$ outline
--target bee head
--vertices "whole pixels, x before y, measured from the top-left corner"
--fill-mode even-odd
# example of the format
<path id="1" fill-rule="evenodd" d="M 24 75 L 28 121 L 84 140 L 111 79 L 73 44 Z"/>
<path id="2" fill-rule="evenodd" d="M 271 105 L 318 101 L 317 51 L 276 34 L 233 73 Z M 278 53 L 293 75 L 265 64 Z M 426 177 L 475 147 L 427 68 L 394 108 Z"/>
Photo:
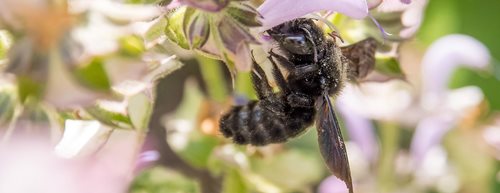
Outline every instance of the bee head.
<path id="1" fill-rule="evenodd" d="M 287 51 L 291 52 L 292 54 L 307 55 L 316 54 L 316 46 L 321 44 L 322 38 L 321 32 L 311 19 L 300 18 L 279 25 L 270 29 L 267 32 L 275 41 L 279 43 L 281 47 Z"/>

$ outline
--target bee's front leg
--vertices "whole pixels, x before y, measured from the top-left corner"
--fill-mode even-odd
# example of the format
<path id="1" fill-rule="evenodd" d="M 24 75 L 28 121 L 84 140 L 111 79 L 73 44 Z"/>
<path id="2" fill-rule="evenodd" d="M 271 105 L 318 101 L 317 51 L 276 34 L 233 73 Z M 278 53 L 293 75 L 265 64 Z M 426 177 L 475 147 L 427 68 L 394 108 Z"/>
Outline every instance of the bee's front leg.
<path id="1" fill-rule="evenodd" d="M 268 82 L 267 77 L 264 71 L 255 60 L 252 52 L 252 59 L 253 63 L 252 64 L 252 68 L 251 79 L 255 90 L 257 94 L 259 99 L 264 99 L 274 95 L 273 91 L 271 87 Z"/>

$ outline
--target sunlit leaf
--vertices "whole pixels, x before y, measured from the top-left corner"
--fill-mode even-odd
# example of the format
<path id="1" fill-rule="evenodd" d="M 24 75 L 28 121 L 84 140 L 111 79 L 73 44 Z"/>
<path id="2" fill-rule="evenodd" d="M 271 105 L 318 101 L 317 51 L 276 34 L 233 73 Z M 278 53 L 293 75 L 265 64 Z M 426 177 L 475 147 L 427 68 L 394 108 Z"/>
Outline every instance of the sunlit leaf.
<path id="1" fill-rule="evenodd" d="M 152 110 L 152 105 L 153 101 L 148 97 L 142 93 L 133 96 L 128 99 L 128 105 L 127 109 L 128 115 L 132 124 L 135 128 L 139 130 L 144 131 L 147 127 Z"/>
<path id="2" fill-rule="evenodd" d="M 152 46 L 153 43 L 162 37 L 166 36 L 165 35 L 165 32 L 164 32 L 167 25 L 168 20 L 167 19 L 163 17 L 159 17 L 153 21 L 153 23 L 149 29 L 146 32 L 144 36 L 146 47 Z"/>
<path id="3" fill-rule="evenodd" d="M 100 104 L 91 107 L 88 107 L 84 110 L 88 113 L 97 120 L 98 120 L 103 123 L 112 127 L 120 128 L 125 129 L 133 129 L 132 122 L 128 116 L 123 112 L 119 112 L 113 111 L 109 109 L 105 109 L 107 108 L 101 104 L 99 105 Z"/>
<path id="4" fill-rule="evenodd" d="M 405 77 L 404 73 L 401 68 L 399 63 L 396 58 L 392 57 L 386 57 L 382 58 L 376 58 L 375 71 L 387 76 L 394 78 L 403 78 Z"/>
<path id="5" fill-rule="evenodd" d="M 17 98 L 16 100 L 14 93 L 14 90 L 4 89 L 3 88 L 0 92 L 0 127 L 9 123 L 13 117 L 17 102 Z"/>
<path id="6" fill-rule="evenodd" d="M 234 192 L 242 193 L 249 192 L 247 185 L 246 186 L 245 180 L 238 171 L 234 169 L 230 169 L 225 175 L 223 183 L 223 193 L 236 193 Z"/>
<path id="7" fill-rule="evenodd" d="M 207 167 L 208 161 L 210 157 L 213 150 L 217 145 L 219 143 L 218 140 L 213 137 L 209 136 L 201 136 L 197 137 L 194 137 L 190 139 L 187 145 L 184 149 L 179 152 L 182 157 L 195 166 L 200 167 Z"/>
<path id="8" fill-rule="evenodd" d="M 133 57 L 137 57 L 141 55 L 145 50 L 145 46 L 142 39 L 136 36 L 127 36 L 119 39 L 120 49 L 120 51 L 119 52 L 125 56 Z"/>
<path id="9" fill-rule="evenodd" d="M 153 168 L 142 173 L 138 176 L 135 179 L 131 184 L 129 192 L 132 193 L 160 192 L 185 193 L 196 193 L 200 192 L 197 184 L 193 179 L 188 179 L 182 175 L 174 171 L 162 168 L 156 167 L 158 168 Z"/>
<path id="10" fill-rule="evenodd" d="M 80 68 L 75 69 L 74 73 L 75 77 L 85 85 L 97 90 L 106 91 L 110 89 L 110 82 L 107 76 L 106 72 L 104 68 L 104 60 L 101 58 L 94 58 L 90 63 Z"/>
<path id="11" fill-rule="evenodd" d="M 236 20 L 242 24 L 249 27 L 257 27 L 262 25 L 262 22 L 258 19 L 261 19 L 261 17 L 255 8 L 252 7 L 246 4 L 240 3 L 233 3 L 227 8 L 226 12 Z"/>
<path id="12" fill-rule="evenodd" d="M 185 49 L 189 49 L 189 44 L 187 39 L 183 31 L 183 24 L 184 12 L 185 14 L 187 8 L 185 7 L 181 7 L 173 12 L 168 16 L 168 20 L 167 25 L 165 29 L 165 33 L 169 39 L 170 40 L 180 46 L 180 47 Z"/>
<path id="13" fill-rule="evenodd" d="M 3 30 L 0 30 L 0 68 L 2 65 L 2 60 L 6 58 L 7 52 L 10 47 L 12 43 L 11 37 L 10 36 L 7 31 Z"/>
<path id="14" fill-rule="evenodd" d="M 299 190 L 302 188 L 307 187 L 309 183 L 313 183 L 321 178 L 327 170 L 322 162 L 321 157 L 316 157 L 309 153 L 296 150 L 289 150 L 275 156 L 271 159 L 260 160 L 256 159 L 253 160 L 253 170 L 275 184 L 288 190 Z M 283 177 L 285 176 L 294 176 L 292 177 Z"/>

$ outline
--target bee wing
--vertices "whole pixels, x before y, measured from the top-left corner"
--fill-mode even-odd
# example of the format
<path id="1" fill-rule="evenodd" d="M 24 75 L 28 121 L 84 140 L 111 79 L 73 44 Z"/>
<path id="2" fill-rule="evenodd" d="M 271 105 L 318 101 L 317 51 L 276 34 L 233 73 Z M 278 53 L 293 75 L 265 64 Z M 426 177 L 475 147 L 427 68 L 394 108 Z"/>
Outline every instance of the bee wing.
<path id="1" fill-rule="evenodd" d="M 353 193 L 353 189 L 352 182 L 347 154 L 343 139 L 341 133 L 339 124 L 329 97 L 326 93 L 318 100 L 318 115 L 316 119 L 316 124 L 318 135 L 318 141 L 321 153 L 329 170 L 337 177 L 343 181 L 344 181 L 349 190 L 350 193 Z"/>
<path id="2" fill-rule="evenodd" d="M 367 76 L 375 67 L 375 54 L 377 46 L 377 41 L 373 38 L 369 38 L 353 44 L 345 47 L 341 47 L 343 58 L 342 57 L 343 62 L 347 64 L 348 68 L 348 73 L 349 79 L 353 81 L 361 79 Z"/>

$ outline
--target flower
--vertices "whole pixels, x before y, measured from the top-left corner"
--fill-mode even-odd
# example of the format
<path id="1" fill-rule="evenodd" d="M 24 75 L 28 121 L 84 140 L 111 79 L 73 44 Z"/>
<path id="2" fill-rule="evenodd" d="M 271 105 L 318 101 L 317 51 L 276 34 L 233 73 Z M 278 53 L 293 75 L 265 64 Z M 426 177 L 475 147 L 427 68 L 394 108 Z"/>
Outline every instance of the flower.
<path id="1" fill-rule="evenodd" d="M 318 193 L 348 193 L 349 191 L 344 182 L 336 177 L 335 176 L 331 176 L 322 181 L 318 188 Z"/>
<path id="2" fill-rule="evenodd" d="M 304 3 L 299 3 L 294 0 L 267 0 L 257 9 L 263 18 L 263 25 L 261 31 L 265 31 L 265 30 L 282 23 L 305 15 L 313 12 L 325 10 L 337 12 L 341 13 L 348 16 L 356 19 L 360 19 L 365 18 L 368 14 L 368 5 L 365 0 L 317 0 L 301 1 Z"/>
<path id="3" fill-rule="evenodd" d="M 423 19 L 424 11 L 428 1 L 426 0 L 422 0 L 412 3 L 411 0 L 384 0 L 381 4 L 376 7 L 374 15 L 382 24 L 388 28 L 399 30 L 397 31 L 391 32 L 401 39 L 407 39 L 413 36 L 417 31 L 419 29 Z M 398 17 L 389 17 L 388 15 L 400 16 Z M 393 18 L 396 18 L 400 21 L 396 22 Z M 377 16 L 380 12 L 381 17 L 377 18 Z"/>
<path id="4" fill-rule="evenodd" d="M 105 149 L 97 154 L 70 159 L 62 158 L 55 154 L 52 146 L 48 143 L 43 142 L 36 138 L 17 138 L 12 142 L 0 145 L 0 153 L 3 157 L 0 160 L 0 191 L 12 193 L 36 192 L 41 190 L 54 193 L 73 193 L 96 192 L 118 193 L 125 192 L 128 187 L 127 185 L 130 181 L 130 175 L 134 161 L 133 150 L 126 150 L 122 147 L 129 147 L 135 143 L 134 138 L 115 140 L 108 144 Z"/>

